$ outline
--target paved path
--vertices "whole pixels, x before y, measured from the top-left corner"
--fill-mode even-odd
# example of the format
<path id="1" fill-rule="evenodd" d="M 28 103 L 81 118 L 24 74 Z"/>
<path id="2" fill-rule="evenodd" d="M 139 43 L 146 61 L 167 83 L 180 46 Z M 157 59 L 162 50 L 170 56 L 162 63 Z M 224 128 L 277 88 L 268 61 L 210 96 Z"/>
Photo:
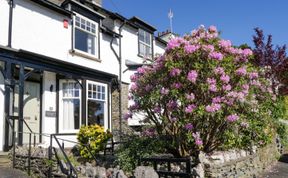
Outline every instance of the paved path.
<path id="1" fill-rule="evenodd" d="M 0 167 L 0 178 L 29 178 L 29 176 L 19 170 L 5 167 Z"/>
<path id="2" fill-rule="evenodd" d="M 278 162 L 273 166 L 265 173 L 261 176 L 259 177 L 264 178 L 288 178 L 288 154 L 283 154 L 285 155 L 282 155 Z"/>

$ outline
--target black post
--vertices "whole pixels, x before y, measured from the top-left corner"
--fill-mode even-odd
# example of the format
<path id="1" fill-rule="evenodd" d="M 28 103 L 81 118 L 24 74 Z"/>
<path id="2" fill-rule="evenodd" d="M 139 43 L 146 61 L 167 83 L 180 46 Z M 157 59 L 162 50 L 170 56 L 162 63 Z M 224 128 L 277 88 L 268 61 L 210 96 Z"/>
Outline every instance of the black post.
<path id="1" fill-rule="evenodd" d="M 19 82 L 19 102 L 18 109 L 19 113 L 18 130 L 18 145 L 22 146 L 23 144 L 23 122 L 24 118 L 23 118 L 24 98 L 24 76 L 25 74 L 24 67 L 21 63 L 20 67 Z"/>
<path id="2" fill-rule="evenodd" d="M 33 145 L 35 148 L 36 144 L 36 136 L 34 132 L 34 138 Z M 39 136 L 40 138 L 40 135 Z"/>
<path id="3" fill-rule="evenodd" d="M 29 143 L 28 158 L 28 174 L 30 177 L 31 173 L 31 136 L 32 136 L 30 132 L 29 135 Z"/>
<path id="4" fill-rule="evenodd" d="M 11 87 L 11 83 L 8 82 L 11 82 L 12 73 L 11 69 L 11 62 L 7 61 L 5 64 L 5 76 L 6 74 L 5 83 L 5 108 L 4 106 L 6 120 L 5 125 L 5 139 L 4 150 L 7 151 L 9 150 L 9 124 L 10 106 L 10 97 Z"/>
<path id="5" fill-rule="evenodd" d="M 16 159 L 15 161 L 16 155 L 15 156 L 16 152 L 15 149 L 16 151 L 15 140 L 16 133 L 15 128 L 15 117 L 13 117 L 13 126 L 12 130 L 13 128 L 12 136 L 12 140 L 13 152 L 13 156 L 12 154 L 13 158 L 13 168 L 15 168 L 15 167 Z"/>
<path id="6" fill-rule="evenodd" d="M 48 152 L 48 157 L 50 164 L 49 165 L 48 178 L 51 178 L 52 176 L 52 163 L 51 165 L 52 157 L 52 145 L 53 147 L 52 143 L 53 139 L 52 141 L 53 136 L 52 138 L 53 135 L 51 133 L 50 138 L 50 144 Z"/>

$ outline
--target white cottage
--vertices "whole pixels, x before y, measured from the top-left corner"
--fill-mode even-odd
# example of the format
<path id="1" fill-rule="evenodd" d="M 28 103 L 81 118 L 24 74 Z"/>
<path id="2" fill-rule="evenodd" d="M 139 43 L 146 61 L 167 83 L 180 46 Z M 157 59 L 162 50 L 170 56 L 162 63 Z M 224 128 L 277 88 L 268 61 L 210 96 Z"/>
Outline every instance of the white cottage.
<path id="1" fill-rule="evenodd" d="M 101 1 L 85 0 L 0 0 L 0 117 L 0 151 L 7 150 L 12 146 L 13 121 L 16 133 L 16 142 L 20 145 L 27 143 L 29 132 L 39 133 L 43 135 L 36 134 L 36 143 L 49 144 L 49 137 L 44 136 L 45 134 L 64 133 L 76 133 L 81 125 L 100 124 L 116 133 L 122 133 L 125 127 L 122 120 L 122 111 L 128 108 L 127 94 L 130 82 L 130 76 L 134 71 L 133 67 L 143 63 L 147 59 L 153 60 L 156 54 L 162 54 L 166 45 L 165 41 L 154 37 L 155 28 L 137 17 L 127 18 L 107 10 L 101 7 Z M 75 139 L 75 136 L 69 136 L 69 139 Z"/>

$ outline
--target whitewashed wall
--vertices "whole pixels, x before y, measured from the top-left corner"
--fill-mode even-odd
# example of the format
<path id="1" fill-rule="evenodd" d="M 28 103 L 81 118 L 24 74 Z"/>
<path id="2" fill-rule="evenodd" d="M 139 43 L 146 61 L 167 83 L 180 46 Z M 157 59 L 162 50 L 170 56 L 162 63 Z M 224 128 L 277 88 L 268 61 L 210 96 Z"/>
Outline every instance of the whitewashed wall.
<path id="1" fill-rule="evenodd" d="M 65 16 L 27 0 L 15 0 L 15 4 L 13 19 L 13 34 L 12 47 L 18 49 L 24 49 L 33 52 L 51 57 L 68 62 L 113 74 L 118 74 L 118 63 L 117 59 L 110 48 L 111 37 L 100 33 L 100 62 L 95 60 L 90 59 L 71 54 L 72 44 L 71 36 L 72 32 L 71 25 L 67 28 L 63 28 L 63 19 L 72 20 Z M 114 45 L 117 50 L 117 42 Z"/>
<path id="2" fill-rule="evenodd" d="M 48 117 L 45 115 L 45 111 L 52 111 L 56 112 L 56 74 L 51 72 L 47 72 L 45 71 L 43 75 L 43 84 L 42 103 L 42 133 L 47 134 L 56 133 L 56 117 Z M 43 138 L 43 142 L 49 143 L 49 138 L 47 137 L 41 137 Z M 52 93 L 50 90 L 50 86 L 53 85 L 53 89 Z"/>
<path id="3" fill-rule="evenodd" d="M 0 30 L 0 45 L 7 46 L 8 42 L 8 32 L 9 16 L 9 5 L 7 1 L 8 0 L 0 0 L 0 23 L 1 21 Z"/>

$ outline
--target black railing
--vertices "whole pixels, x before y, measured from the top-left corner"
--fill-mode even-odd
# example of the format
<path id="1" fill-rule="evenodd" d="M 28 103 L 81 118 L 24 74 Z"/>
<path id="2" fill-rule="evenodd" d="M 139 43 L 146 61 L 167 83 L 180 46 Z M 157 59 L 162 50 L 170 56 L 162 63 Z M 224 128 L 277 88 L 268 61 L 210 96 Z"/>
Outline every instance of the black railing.
<path id="1" fill-rule="evenodd" d="M 188 178 L 192 177 L 192 173 L 191 170 L 195 165 L 195 164 L 191 162 L 191 158 L 160 158 L 156 157 L 158 158 L 141 158 L 140 161 L 140 165 L 145 165 L 145 163 L 152 163 L 154 170 L 158 173 L 159 177 L 184 177 Z M 177 171 L 173 171 L 171 167 L 171 165 L 172 163 L 180 165 L 183 163 L 185 164 L 185 170 Z M 166 170 L 161 169 L 161 171 L 158 166 L 158 165 L 162 165 L 162 167 L 164 163 L 164 165 Z"/>

